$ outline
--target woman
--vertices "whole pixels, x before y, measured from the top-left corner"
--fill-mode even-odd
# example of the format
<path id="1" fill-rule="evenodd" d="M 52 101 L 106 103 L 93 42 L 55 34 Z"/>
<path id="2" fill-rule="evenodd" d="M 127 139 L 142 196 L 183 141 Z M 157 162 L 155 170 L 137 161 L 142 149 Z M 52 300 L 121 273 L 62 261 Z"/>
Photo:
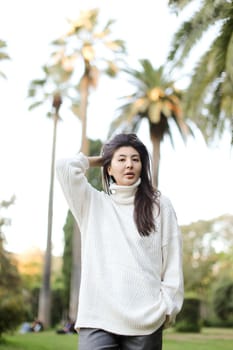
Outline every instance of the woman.
<path id="1" fill-rule="evenodd" d="M 177 224 L 176 216 L 170 201 L 153 188 L 151 179 L 149 154 L 144 144 L 139 140 L 135 134 L 119 134 L 104 145 L 101 157 L 87 157 L 81 153 L 71 159 L 60 160 L 57 164 L 57 174 L 65 196 L 72 212 L 78 223 L 81 233 L 82 268 L 78 315 L 75 328 L 79 330 L 79 350 L 115 349 L 122 350 L 162 350 L 162 329 L 173 323 L 176 315 L 180 311 L 183 300 L 183 282 L 182 265 L 181 234 Z M 103 167 L 103 174 L 104 192 L 97 191 L 88 182 L 85 176 L 86 169 L 93 166 Z"/>

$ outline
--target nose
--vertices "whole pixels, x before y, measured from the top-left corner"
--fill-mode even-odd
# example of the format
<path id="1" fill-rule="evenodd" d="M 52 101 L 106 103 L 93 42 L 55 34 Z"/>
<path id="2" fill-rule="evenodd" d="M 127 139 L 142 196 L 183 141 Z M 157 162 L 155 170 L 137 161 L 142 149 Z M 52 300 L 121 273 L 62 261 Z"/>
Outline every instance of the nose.
<path id="1" fill-rule="evenodd" d="M 133 167 L 133 163 L 131 159 L 128 159 L 126 163 L 126 168 L 132 168 Z"/>

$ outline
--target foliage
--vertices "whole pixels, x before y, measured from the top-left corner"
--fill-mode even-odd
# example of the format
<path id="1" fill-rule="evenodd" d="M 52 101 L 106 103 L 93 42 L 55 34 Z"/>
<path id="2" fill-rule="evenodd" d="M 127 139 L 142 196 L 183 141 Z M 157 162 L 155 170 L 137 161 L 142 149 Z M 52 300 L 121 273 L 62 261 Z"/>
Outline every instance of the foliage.
<path id="1" fill-rule="evenodd" d="M 8 332 L 17 328 L 20 323 L 22 322 L 25 316 L 25 308 L 22 296 L 18 293 L 13 292 L 15 291 L 10 291 L 6 289 L 1 289 L 0 292 L 0 339 L 2 335 L 2 334 L 6 332 Z"/>
<path id="2" fill-rule="evenodd" d="M 7 43 L 3 40 L 0 39 L 0 61 L 5 60 L 9 60 L 10 58 L 8 54 L 6 53 Z M 0 77 L 6 78 L 5 74 L 1 71 L 0 72 Z"/>
<path id="3" fill-rule="evenodd" d="M 51 316 L 51 324 L 53 327 L 59 323 L 64 318 L 65 302 L 64 293 L 64 289 L 62 288 L 52 289 L 52 298 L 51 303 L 52 307 Z"/>
<path id="4" fill-rule="evenodd" d="M 83 87 L 82 83 L 85 76 L 88 80 L 88 88 L 91 87 L 95 88 L 97 85 L 100 71 L 105 73 L 109 76 L 114 77 L 118 72 L 119 68 L 118 66 L 122 60 L 122 56 L 125 52 L 125 45 L 123 41 L 118 39 L 113 38 L 111 28 L 114 22 L 113 20 L 109 20 L 102 29 L 99 25 L 99 9 L 91 9 L 86 11 L 81 11 L 79 17 L 75 20 L 69 20 L 69 29 L 67 33 L 61 37 L 53 41 L 52 44 L 55 50 L 52 54 L 52 56 L 61 62 L 63 66 L 70 72 L 70 86 L 74 88 L 73 93 L 69 93 L 69 96 L 72 102 L 72 111 L 77 117 L 82 118 L 82 112 L 80 109 L 80 101 Z"/>
<path id="5" fill-rule="evenodd" d="M 176 331 L 181 332 L 200 332 L 201 328 L 200 317 L 200 300 L 196 298 L 185 298 L 181 312 L 178 314 L 175 327 Z"/>
<path id="6" fill-rule="evenodd" d="M 88 101 L 91 89 L 97 87 L 100 73 L 104 73 L 111 77 L 115 77 L 118 73 L 119 67 L 122 63 L 125 52 L 125 45 L 123 41 L 113 37 L 112 30 L 113 20 L 109 20 L 102 28 L 99 24 L 99 9 L 91 9 L 86 11 L 81 11 L 79 17 L 75 20 L 69 22 L 70 28 L 67 33 L 53 42 L 55 50 L 53 57 L 59 58 L 70 71 L 70 84 L 74 89 L 73 93 L 68 95 L 72 100 L 71 106 L 72 112 L 80 119 L 82 124 L 81 151 L 85 154 L 89 154 L 89 147 L 86 133 L 87 123 L 87 115 Z"/>
<path id="7" fill-rule="evenodd" d="M 96 167 L 93 167 L 88 169 L 88 173 L 87 174 L 88 180 L 92 185 L 95 188 L 99 190 L 103 189 L 102 188 L 102 181 L 100 169 Z M 89 140 L 90 148 L 90 152 L 89 152 L 91 156 L 99 155 L 101 153 L 102 143 L 101 141 L 97 139 L 98 140 Z"/>
<path id="8" fill-rule="evenodd" d="M 225 275 L 231 278 L 233 277 L 232 270 L 230 267 L 232 262 L 232 252 L 231 248 L 233 243 L 232 228 L 233 217 L 229 215 L 225 215 L 208 221 L 200 221 L 187 225 L 183 225 L 181 229 L 183 236 L 183 263 L 185 286 L 186 292 L 196 293 L 196 295 L 201 295 L 204 300 L 207 298 L 212 285 L 220 276 Z"/>
<path id="9" fill-rule="evenodd" d="M 203 53 L 196 65 L 191 77 L 191 82 L 186 92 L 184 104 L 184 109 L 188 117 L 193 119 L 205 134 L 207 140 L 211 140 L 215 135 L 217 131 L 221 136 L 226 127 L 230 126 L 233 133 L 232 115 L 233 107 L 233 34 L 232 30 L 233 26 L 233 10 L 232 1 L 218 0 L 203 0 L 200 5 L 191 18 L 184 21 L 173 37 L 172 44 L 168 59 L 174 62 L 178 65 L 184 65 L 195 47 L 210 31 L 218 28 L 217 33 L 211 45 L 204 48 Z M 168 3 L 176 9 L 181 9 L 187 6 L 191 2 L 182 0 L 170 0 Z"/>
<path id="10" fill-rule="evenodd" d="M 67 91 L 69 87 L 68 82 L 71 72 L 64 67 L 60 61 L 52 61 L 43 66 L 42 69 L 43 76 L 39 79 L 35 79 L 31 81 L 29 86 L 28 93 L 28 98 L 32 101 L 28 109 L 31 110 L 49 102 L 49 112 L 47 112 L 47 116 L 50 118 L 55 116 L 50 112 L 51 106 L 56 110 L 59 110 L 64 97 L 67 96 Z"/>
<path id="11" fill-rule="evenodd" d="M 25 310 L 21 290 L 21 281 L 17 266 L 11 254 L 4 249 L 4 235 L 2 229 L 5 225 L 10 223 L 10 221 L 4 217 L 0 216 L 0 338 L 2 333 L 15 329 L 22 320 Z M 8 201 L 2 201 L 0 204 L 0 209 L 7 208 L 14 203 L 14 196 Z"/>
<path id="12" fill-rule="evenodd" d="M 233 325 L 233 280 L 229 280 L 227 281 L 222 282 L 222 284 L 218 286 L 214 292 L 213 304 L 214 310 L 219 318 L 223 321 L 232 322 Z"/>
<path id="13" fill-rule="evenodd" d="M 62 98 L 66 93 L 69 86 L 68 81 L 72 72 L 69 67 L 66 66 L 64 60 L 60 56 L 58 57 L 52 56 L 51 60 L 48 64 L 43 66 L 44 77 L 42 79 L 38 79 L 31 81 L 27 97 L 33 101 L 28 110 L 30 110 L 43 104 L 48 101 L 50 102 L 49 111 L 47 114 L 48 117 L 52 117 L 53 121 L 52 153 L 51 160 L 50 185 L 49 188 L 48 220 L 47 227 L 47 243 L 44 261 L 44 266 L 42 278 L 42 283 L 40 292 L 38 317 L 43 324 L 45 328 L 50 326 L 51 306 L 51 280 L 52 246 L 52 234 L 53 212 L 54 187 L 55 159 L 56 150 L 57 128 L 57 124 L 60 119 L 60 110 L 62 102 Z"/>
<path id="14" fill-rule="evenodd" d="M 74 219 L 72 214 L 70 210 L 68 210 L 66 220 L 66 222 L 63 228 L 64 234 L 64 243 L 63 260 L 62 271 L 63 275 L 64 289 L 64 301 L 66 310 L 70 309 L 69 308 L 70 289 L 71 279 L 72 256 L 72 239 L 74 223 Z"/>
<path id="15" fill-rule="evenodd" d="M 168 121 L 170 117 L 174 120 L 183 137 L 185 138 L 188 132 L 188 127 L 184 122 L 182 117 L 181 98 L 181 91 L 178 91 L 174 86 L 174 82 L 169 80 L 165 75 L 164 70 L 162 66 L 157 69 L 152 66 L 151 62 L 146 59 L 141 59 L 139 62 L 140 66 L 139 70 L 131 68 L 125 69 L 126 72 L 130 81 L 135 87 L 135 92 L 131 95 L 121 98 L 127 102 L 119 108 L 119 117 L 113 121 L 110 130 L 110 135 L 120 125 L 123 123 L 123 129 L 136 132 L 141 123 L 142 118 L 147 118 L 152 132 L 161 140 L 165 134 L 169 135 L 173 144 L 172 136 Z"/>
<path id="16" fill-rule="evenodd" d="M 135 86 L 135 93 L 122 98 L 126 102 L 119 109 L 119 114 L 110 127 L 110 134 L 117 132 L 119 128 L 124 132 L 137 132 L 143 117 L 148 120 L 150 135 L 153 147 L 153 160 L 152 164 L 153 180 L 155 186 L 158 186 L 158 178 L 160 155 L 160 144 L 166 133 L 169 137 L 173 145 L 172 133 L 169 120 L 173 120 L 178 128 L 179 131 L 184 140 L 191 131 L 184 120 L 181 105 L 181 92 L 176 89 L 173 82 L 165 76 L 163 66 L 157 69 L 152 66 L 151 62 L 146 59 L 141 59 L 139 62 L 140 66 L 139 70 L 131 68 L 124 69 L 130 81 Z"/>

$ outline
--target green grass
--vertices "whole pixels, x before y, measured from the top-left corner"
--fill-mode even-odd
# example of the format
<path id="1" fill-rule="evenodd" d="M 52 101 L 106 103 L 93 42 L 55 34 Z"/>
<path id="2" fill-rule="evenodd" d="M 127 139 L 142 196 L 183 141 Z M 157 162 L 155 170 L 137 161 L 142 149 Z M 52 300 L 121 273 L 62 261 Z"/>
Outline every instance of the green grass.
<path id="1" fill-rule="evenodd" d="M 190 333 L 174 333 L 173 330 L 166 330 L 164 333 L 164 343 L 163 350 L 180 350 L 181 348 L 189 350 L 232 350 L 233 338 L 233 330 L 229 329 L 222 329 L 204 328 L 200 334 Z M 62 349 L 69 350 L 77 350 L 77 334 L 65 335 L 59 335 L 54 332 L 56 331 L 45 331 L 40 333 L 34 333 L 20 334 L 16 333 L 13 335 L 4 335 L 4 342 L 0 344 L 0 350 L 58 350 Z"/>
<path id="2" fill-rule="evenodd" d="M 164 332 L 164 346 L 163 350 L 180 350 L 182 346 L 182 348 L 190 350 L 232 350 L 233 338 L 233 329 L 227 329 L 205 328 L 199 333 L 174 333 L 173 330 L 168 330 Z"/>
<path id="3" fill-rule="evenodd" d="M 77 350 L 77 342 L 78 338 L 76 334 L 72 334 L 60 335 L 56 334 L 55 331 L 45 331 L 40 333 L 32 333 L 20 334 L 16 333 L 13 335 L 4 335 L 4 342 L 1 344 L 0 342 L 0 350 L 58 350 L 62 349 L 69 350 Z"/>

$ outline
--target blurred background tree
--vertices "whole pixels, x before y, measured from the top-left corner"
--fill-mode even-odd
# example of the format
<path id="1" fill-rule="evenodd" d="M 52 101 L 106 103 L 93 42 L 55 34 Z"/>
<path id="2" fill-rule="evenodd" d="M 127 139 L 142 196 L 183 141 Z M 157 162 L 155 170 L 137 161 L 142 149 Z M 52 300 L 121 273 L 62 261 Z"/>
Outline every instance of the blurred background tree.
<path id="1" fill-rule="evenodd" d="M 50 183 L 49 192 L 48 215 L 47 238 L 47 243 L 44 262 L 43 273 L 43 279 L 40 294 L 38 315 L 38 319 L 42 322 L 45 328 L 50 326 L 51 322 L 50 316 L 51 310 L 51 273 L 52 251 L 52 235 L 53 213 L 54 183 L 54 169 L 56 150 L 57 124 L 60 118 L 59 114 L 63 96 L 67 94 L 68 85 L 67 83 L 73 71 L 68 67 L 67 69 L 66 60 L 59 56 L 58 57 L 52 56 L 52 62 L 42 68 L 44 75 L 45 76 L 41 79 L 32 80 L 29 87 L 28 96 L 33 102 L 28 109 L 31 110 L 43 104 L 48 104 L 48 108 L 53 111 L 47 113 L 47 117 L 52 118 L 53 122 L 52 152 L 51 159 Z"/>
<path id="2" fill-rule="evenodd" d="M 233 12 L 232 1 L 221 0 L 215 1 L 209 0 L 205 0 L 198 3 L 193 14 L 190 18 L 184 21 L 172 39 L 172 43 L 168 57 L 168 60 L 173 62 L 173 67 L 179 68 L 185 65 L 190 58 L 194 50 L 203 38 L 210 33 L 210 29 L 215 34 L 214 39 L 206 45 L 190 77 L 190 83 L 184 96 L 184 111 L 186 116 L 195 121 L 209 142 L 217 135 L 221 137 L 224 131 L 231 129 L 232 136 L 231 141 L 233 144 L 233 125 L 232 121 L 233 109 Z M 174 10 L 179 12 L 195 1 L 179 0 L 170 0 L 169 4 Z"/>
<path id="3" fill-rule="evenodd" d="M 7 43 L 3 40 L 0 39 L 0 61 L 5 60 L 9 60 L 10 58 L 10 57 L 6 51 L 7 45 Z M 4 78 L 6 78 L 6 76 L 4 72 L 0 71 L 0 76 Z"/>
<path id="4" fill-rule="evenodd" d="M 231 121 L 233 96 L 232 85 L 232 6 L 230 1 L 201 1 L 191 18 L 186 20 L 174 36 L 169 55 L 169 61 L 156 69 L 147 58 L 139 61 L 139 69 L 128 68 L 124 70 L 135 91 L 130 95 L 125 97 L 125 102 L 118 112 L 118 118 L 112 123 L 109 136 L 118 130 L 133 131 L 137 132 L 143 118 L 147 119 L 152 143 L 154 147 L 154 166 L 159 165 L 160 143 L 166 133 L 173 142 L 171 125 L 175 123 L 185 141 L 190 132 L 189 119 L 194 120 L 208 140 L 212 140 L 217 130 L 220 136 Z M 52 157 L 51 165 L 47 243 L 45 265 L 43 276 L 44 298 L 51 297 L 54 309 L 58 311 L 55 315 L 43 307 L 44 322 L 48 324 L 51 317 L 53 326 L 61 316 L 65 318 L 67 314 L 76 319 L 80 270 L 80 247 L 79 236 L 73 234 L 74 226 L 72 215 L 69 211 L 64 228 L 65 244 L 63 259 L 63 276 L 54 268 L 62 262 L 54 258 L 51 271 L 51 259 L 52 208 L 54 167 L 57 122 L 60 118 L 60 108 L 66 104 L 81 121 L 82 125 L 81 150 L 88 154 L 95 155 L 100 153 L 101 141 L 88 141 L 86 131 L 89 98 L 94 88 L 98 86 L 98 81 L 102 72 L 114 77 L 125 68 L 124 57 L 126 53 L 124 41 L 112 38 L 112 25 L 115 21 L 109 20 L 104 27 L 99 27 L 99 11 L 96 9 L 82 12 L 77 20 L 70 22 L 70 31 L 52 43 L 53 51 L 48 63 L 44 66 L 42 79 L 33 80 L 30 85 L 28 95 L 32 102 L 30 109 L 44 105 L 54 124 Z M 231 247 L 232 227 L 232 217 L 226 216 L 207 221 L 200 221 L 182 227 L 184 242 L 184 259 L 185 289 L 188 297 L 196 297 L 201 295 L 201 316 L 206 325 L 230 325 L 232 313 L 231 303 L 232 261 L 233 252 Z M 168 66 L 172 64 L 173 69 L 181 72 L 191 53 L 205 33 L 218 26 L 214 40 L 195 67 L 187 91 L 180 91 L 175 87 L 176 83 L 165 74 Z M 38 308 L 38 298 L 41 276 L 39 272 L 34 275 L 20 269 L 21 283 L 24 292 L 24 300 L 31 304 L 30 318 Z M 101 189 L 99 169 L 90 169 L 87 175 L 94 187 Z M 180 0 L 169 0 L 170 7 L 178 12 L 184 9 L 194 1 Z M 10 59 L 5 51 L 7 46 L 6 42 L 0 40 L 0 59 Z M 1 257 L 11 257 L 4 249 L 1 242 Z M 8 271 L 17 277 L 16 269 L 9 266 Z M 156 185 L 159 168 L 154 170 Z M 0 304 L 6 298 L 5 294 L 0 297 Z M 229 303 L 223 303 L 224 297 L 228 299 Z M 52 291 L 49 283 L 52 276 Z"/>
<path id="5" fill-rule="evenodd" d="M 149 126 L 150 137 L 153 147 L 152 161 L 153 181 L 155 186 L 158 187 L 159 166 L 160 158 L 160 145 L 163 140 L 165 135 L 168 135 L 173 145 L 173 141 L 171 127 L 169 122 L 170 118 L 174 121 L 184 142 L 191 131 L 183 116 L 181 101 L 181 92 L 176 89 L 173 82 L 167 78 L 164 71 L 164 67 L 154 68 L 149 60 L 143 59 L 139 61 L 140 66 L 139 69 L 128 68 L 124 70 L 127 74 L 130 82 L 135 88 L 135 92 L 129 96 L 123 97 L 125 104 L 120 109 L 119 115 L 112 123 L 110 127 L 110 136 L 116 129 L 116 133 L 120 130 L 124 132 L 137 132 L 143 118 L 147 118 Z"/>
<path id="6" fill-rule="evenodd" d="M 92 9 L 87 11 L 81 11 L 79 16 L 76 20 L 70 21 L 70 29 L 65 35 L 53 42 L 56 52 L 68 58 L 72 63 L 72 81 L 77 93 L 73 95 L 72 111 L 80 118 L 82 129 L 81 144 L 80 151 L 87 155 L 89 154 L 89 148 L 87 136 L 87 122 L 88 100 L 91 92 L 91 88 L 97 88 L 100 74 L 106 74 L 111 77 L 116 77 L 120 67 L 123 62 L 123 58 L 125 54 L 125 44 L 123 40 L 113 38 L 112 31 L 112 26 L 114 21 L 110 19 L 102 28 L 99 24 L 99 9 Z M 72 252 L 73 260 L 72 265 L 69 315 L 72 319 L 76 318 L 78 303 L 79 290 L 81 270 L 80 230 L 75 220 L 73 226 L 74 234 L 72 235 L 73 239 L 72 247 L 75 247 L 75 251 Z"/>
<path id="7" fill-rule="evenodd" d="M 10 220 L 2 215 L 2 210 L 6 209 L 13 204 L 15 200 L 14 196 L 8 201 L 4 201 L 4 200 L 0 202 L 0 339 L 3 333 L 15 329 L 23 319 L 25 315 L 25 308 L 23 300 L 21 278 L 17 268 L 17 264 L 12 254 L 5 250 L 4 246 L 5 238 L 3 230 L 6 225 L 10 225 Z"/>

